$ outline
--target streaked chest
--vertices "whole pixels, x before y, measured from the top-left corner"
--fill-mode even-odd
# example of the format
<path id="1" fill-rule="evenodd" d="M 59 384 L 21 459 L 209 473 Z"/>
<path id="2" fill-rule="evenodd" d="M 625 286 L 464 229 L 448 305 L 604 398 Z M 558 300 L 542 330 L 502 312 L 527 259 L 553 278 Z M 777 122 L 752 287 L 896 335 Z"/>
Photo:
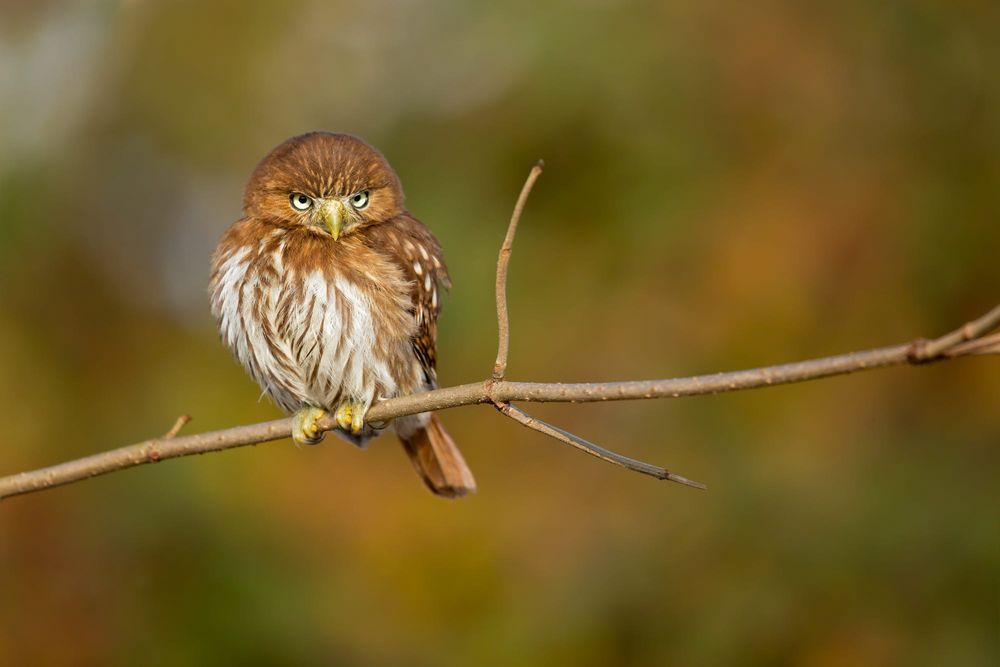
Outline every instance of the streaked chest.
<path id="1" fill-rule="evenodd" d="M 413 362 L 410 342 L 416 326 L 409 297 L 409 285 L 393 262 L 357 240 L 343 239 L 335 246 L 307 236 L 277 232 L 246 245 L 235 245 L 217 255 L 212 280 L 212 305 L 223 340 L 246 369 L 281 407 L 290 411 L 305 403 L 329 406 L 348 396 L 357 399 L 396 395 L 400 389 L 410 390 Z"/>

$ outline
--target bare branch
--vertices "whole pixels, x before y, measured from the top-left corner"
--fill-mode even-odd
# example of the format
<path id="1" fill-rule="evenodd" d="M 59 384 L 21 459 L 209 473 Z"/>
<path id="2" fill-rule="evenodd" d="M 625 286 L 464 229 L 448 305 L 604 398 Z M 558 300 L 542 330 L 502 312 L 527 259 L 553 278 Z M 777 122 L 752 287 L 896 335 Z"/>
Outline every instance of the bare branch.
<path id="1" fill-rule="evenodd" d="M 531 170 L 523 186 L 514 208 L 505 238 L 498 257 L 496 280 L 496 305 L 498 321 L 498 351 L 493 373 L 493 379 L 498 381 L 504 378 L 506 370 L 509 347 L 509 321 L 506 294 L 506 289 L 508 266 L 515 234 L 523 209 L 532 189 L 544 166 L 544 162 L 540 160 Z"/>
<path id="2" fill-rule="evenodd" d="M 979 339 L 993 347 L 982 351 L 966 342 L 944 349 L 934 358 L 912 358 L 915 347 L 923 349 L 942 340 L 964 340 L 964 336 L 952 333 L 930 342 L 920 340 L 895 346 L 755 369 L 674 379 L 576 384 L 518 382 L 488 380 L 389 399 L 373 406 L 366 415 L 366 421 L 384 421 L 411 414 L 477 404 L 508 403 L 514 401 L 537 402 L 587 402 L 665 398 L 722 393 L 805 381 L 879 368 L 1000 352 L 1000 337 L 995 335 Z M 262 423 L 170 439 L 159 438 L 41 469 L 0 478 L 0 498 L 42 490 L 123 469 L 167 459 L 222 450 L 287 438 L 291 433 L 291 419 L 281 419 Z M 332 430 L 337 424 L 329 417 L 321 421 L 321 429 Z"/>
<path id="3" fill-rule="evenodd" d="M 386 422 L 401 416 L 474 404 L 492 404 L 518 422 L 604 460 L 638 472 L 700 488 L 705 486 L 658 467 L 616 454 L 565 431 L 534 418 L 509 404 L 513 401 L 538 402 L 585 402 L 669 398 L 744 390 L 805 381 L 896 365 L 917 364 L 982 354 L 1000 354 L 1000 332 L 988 335 L 1000 325 L 1000 306 L 944 336 L 930 341 L 923 339 L 899 345 L 761 368 L 674 379 L 572 384 L 504 381 L 509 345 L 509 329 L 506 302 L 506 275 L 514 234 L 526 200 L 542 168 L 541 161 L 531 171 L 516 204 L 497 265 L 497 307 L 499 331 L 498 355 L 492 378 L 483 381 L 394 398 L 373 405 L 364 418 L 368 422 Z M 291 435 L 291 419 L 283 419 L 187 436 L 177 435 L 189 419 L 185 414 L 161 437 L 29 472 L 0 477 L 0 499 L 55 487 L 119 470 L 173 458 L 218 451 L 287 438 Z M 325 432 L 337 427 L 332 417 L 326 416 L 318 426 Z"/>
<path id="4" fill-rule="evenodd" d="M 607 462 L 620 466 L 626 469 L 648 475 L 661 480 L 669 480 L 703 490 L 708 489 L 705 485 L 675 474 L 664 468 L 630 458 L 599 446 L 569 432 L 541 420 L 535 418 L 509 403 L 497 403 L 496 407 L 500 412 L 527 427 L 549 436 Z"/>

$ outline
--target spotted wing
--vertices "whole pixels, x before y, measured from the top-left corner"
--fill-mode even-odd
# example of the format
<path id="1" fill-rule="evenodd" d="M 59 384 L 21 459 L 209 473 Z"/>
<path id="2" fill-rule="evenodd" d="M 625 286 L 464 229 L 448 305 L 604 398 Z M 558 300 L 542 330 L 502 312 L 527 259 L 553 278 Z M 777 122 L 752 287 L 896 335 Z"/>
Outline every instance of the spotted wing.
<path id="1" fill-rule="evenodd" d="M 450 280 L 438 240 L 423 223 L 408 214 L 403 214 L 380 229 L 383 242 L 411 284 L 412 312 L 418 326 L 412 342 L 414 351 L 422 367 L 426 383 L 430 386 L 436 385 L 436 354 L 437 320 L 441 307 L 441 292 L 450 288 Z"/>

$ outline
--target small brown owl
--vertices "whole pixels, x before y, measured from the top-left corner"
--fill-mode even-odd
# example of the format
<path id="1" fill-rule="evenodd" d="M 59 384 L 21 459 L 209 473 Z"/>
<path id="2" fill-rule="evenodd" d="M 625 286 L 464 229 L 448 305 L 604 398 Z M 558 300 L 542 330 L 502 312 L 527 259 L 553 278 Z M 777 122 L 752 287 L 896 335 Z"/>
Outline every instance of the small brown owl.
<path id="1" fill-rule="evenodd" d="M 331 412 L 339 425 L 338 434 L 361 447 L 385 424 L 364 424 L 364 415 L 373 402 L 435 387 L 437 319 L 443 291 L 450 283 L 437 238 L 405 209 L 401 182 L 382 154 L 359 138 L 350 135 L 314 132 L 291 138 L 271 151 L 256 167 L 245 189 L 242 218 L 225 232 L 213 256 L 210 284 L 212 310 L 222 339 L 242 365 L 279 407 L 293 415 L 293 438 L 297 443 L 314 444 L 323 438 L 316 425 L 325 412 Z M 461 454 L 435 414 L 423 414 L 396 419 L 393 426 L 418 473 L 433 493 L 456 498 L 475 489 L 475 481 Z"/>

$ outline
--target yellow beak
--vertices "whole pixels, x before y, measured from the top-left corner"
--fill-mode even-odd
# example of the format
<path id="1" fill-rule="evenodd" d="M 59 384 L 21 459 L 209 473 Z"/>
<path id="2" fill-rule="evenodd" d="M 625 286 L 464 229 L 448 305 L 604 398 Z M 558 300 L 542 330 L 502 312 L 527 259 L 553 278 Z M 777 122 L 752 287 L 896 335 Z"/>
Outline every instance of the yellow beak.
<path id="1" fill-rule="evenodd" d="M 334 240 L 338 239 L 341 233 L 344 219 L 344 205 L 340 200 L 332 199 L 323 203 L 321 210 L 322 218 L 325 224 Z"/>

